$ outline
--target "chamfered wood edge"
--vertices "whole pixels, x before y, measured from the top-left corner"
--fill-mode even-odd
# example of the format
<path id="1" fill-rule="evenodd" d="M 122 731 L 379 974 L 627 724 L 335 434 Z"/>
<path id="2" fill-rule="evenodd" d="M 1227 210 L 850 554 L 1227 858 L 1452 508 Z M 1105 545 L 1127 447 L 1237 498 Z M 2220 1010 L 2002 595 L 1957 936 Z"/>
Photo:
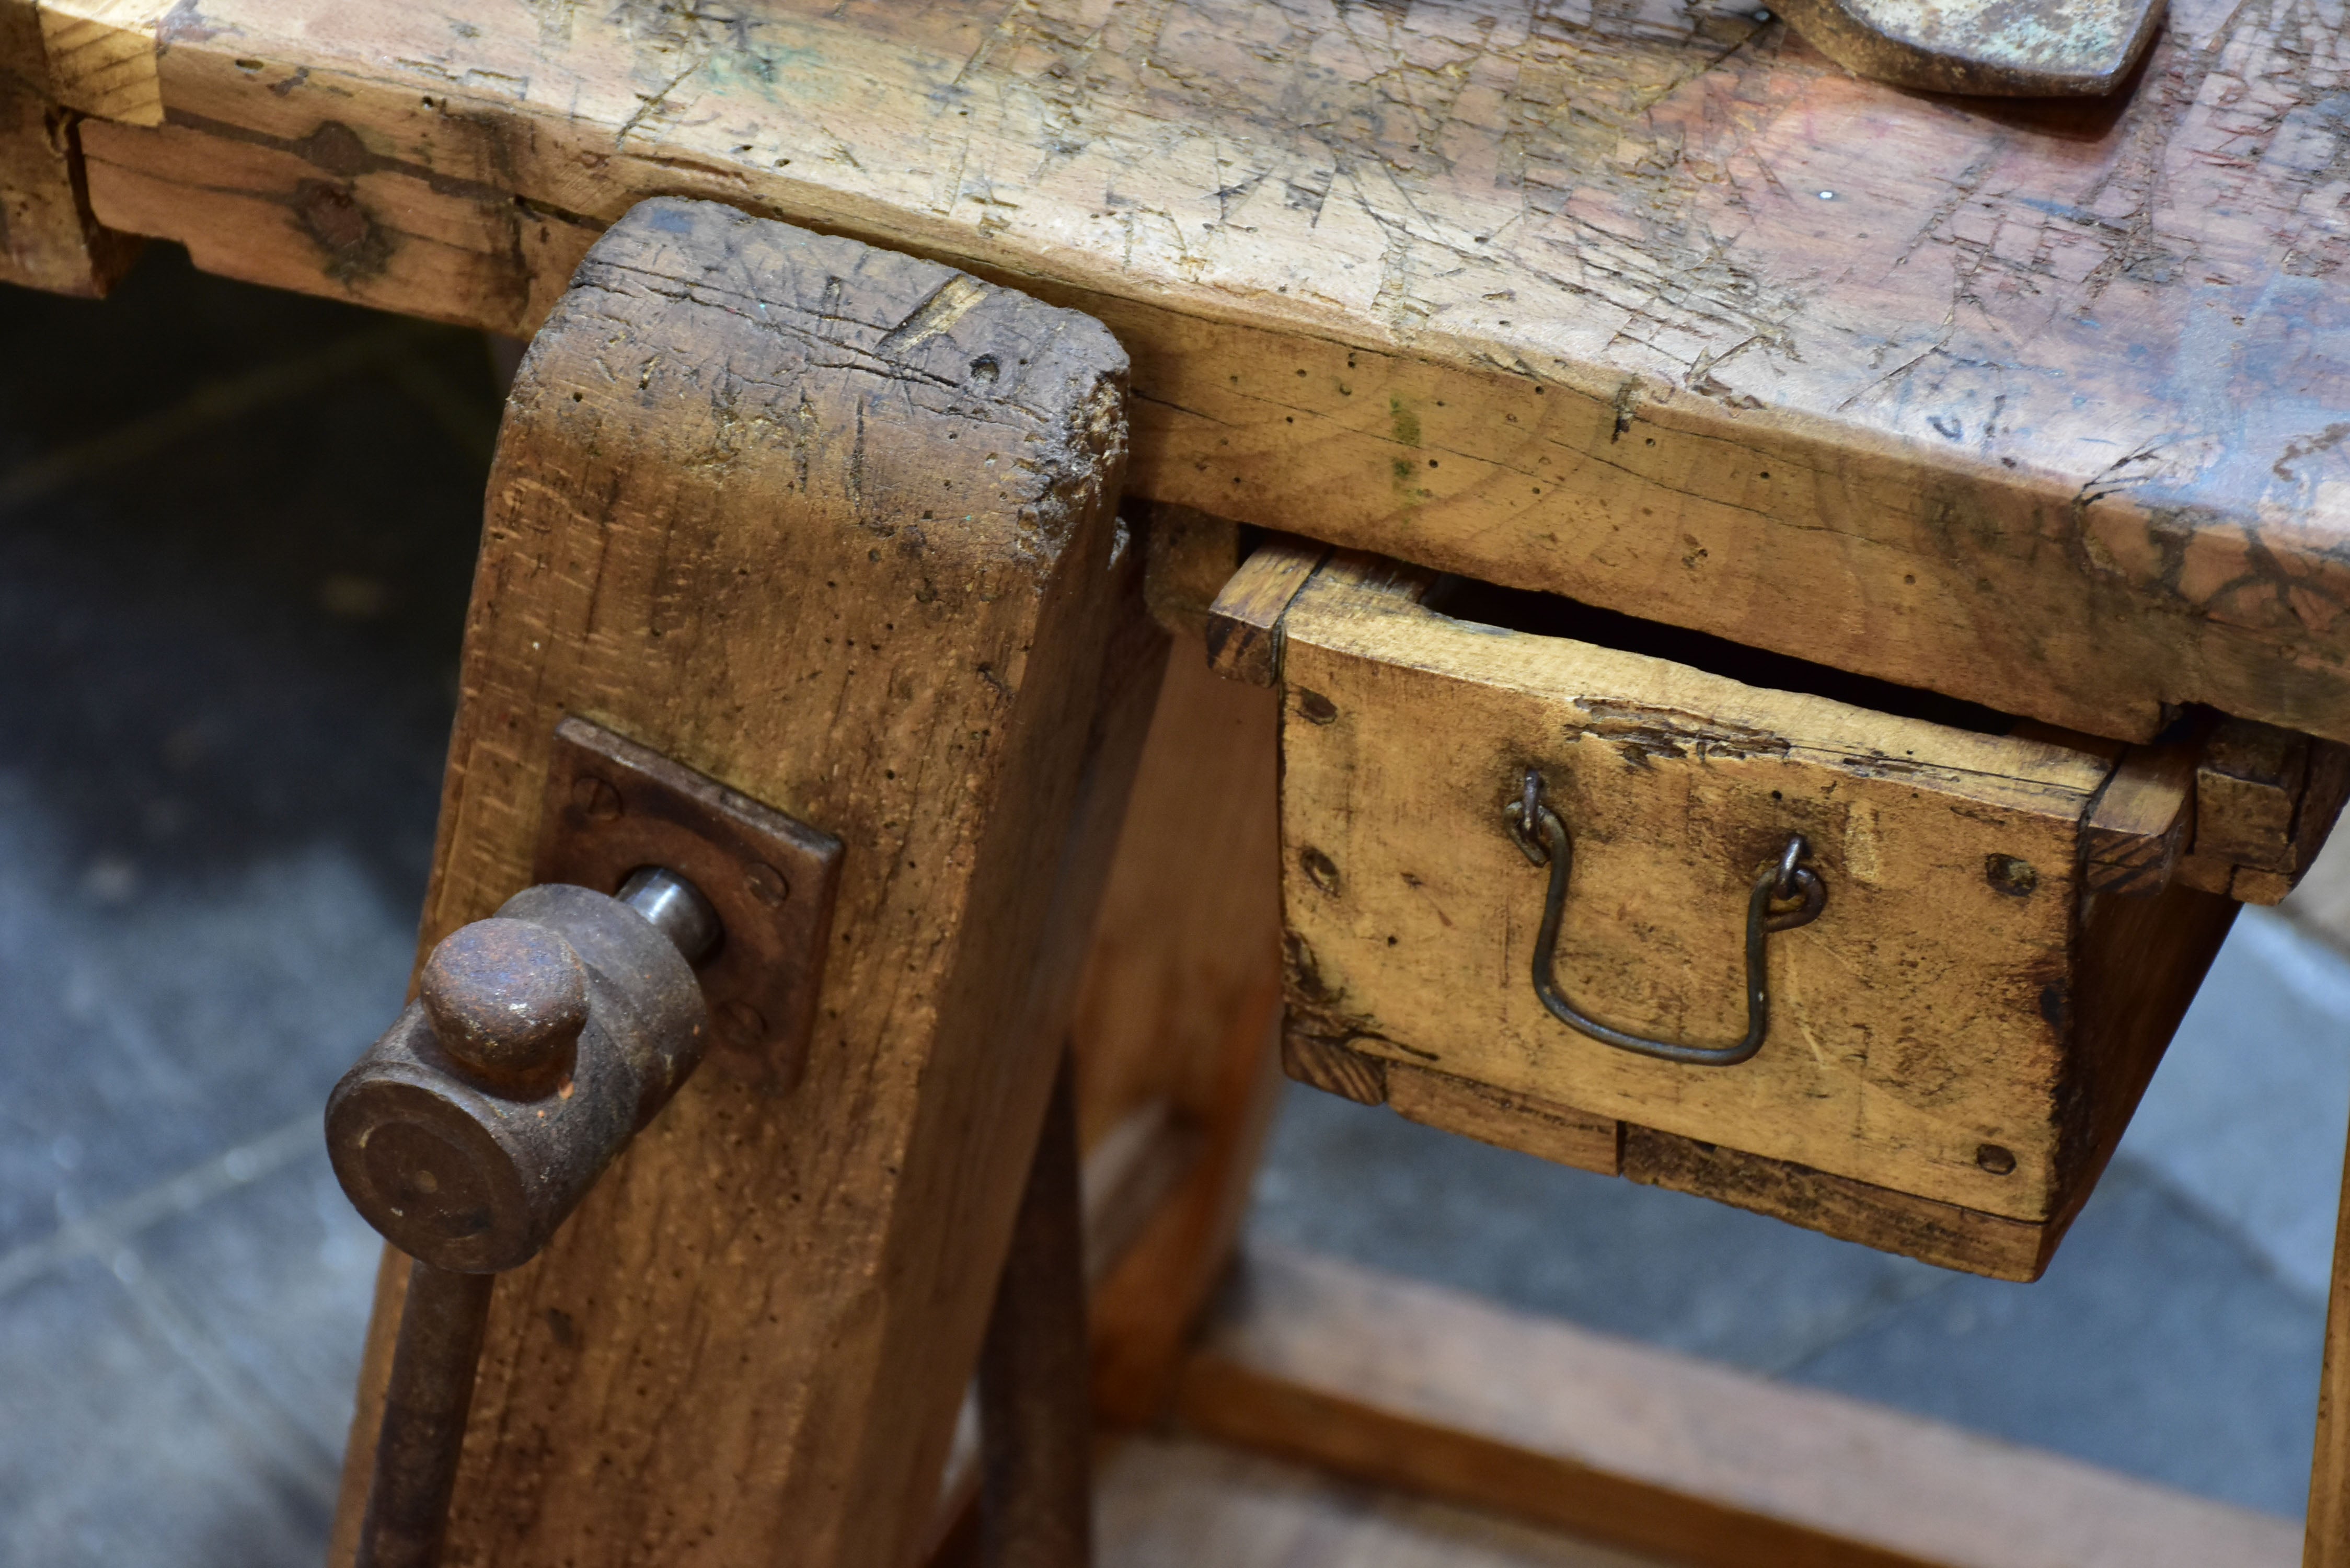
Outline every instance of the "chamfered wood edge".
<path id="1" fill-rule="evenodd" d="M 1186 1369 L 1179 1417 L 1203 1434 L 1381 1484 L 1438 1496 L 1714 1568 L 2284 1568 L 2295 1560 L 2300 1531 L 2290 1521 L 2195 1498 L 2054 1455 L 2014 1447 L 1916 1417 L 1761 1377 L 1305 1253 L 1254 1246 Z"/>
<path id="2" fill-rule="evenodd" d="M 1409 1064 L 1384 1062 L 1388 1106 L 1409 1120 L 1495 1146 L 1532 1154 L 1554 1163 L 1610 1176 L 1621 1174 L 1624 1123 L 1529 1095 L 1519 1094 L 1470 1079 Z"/>

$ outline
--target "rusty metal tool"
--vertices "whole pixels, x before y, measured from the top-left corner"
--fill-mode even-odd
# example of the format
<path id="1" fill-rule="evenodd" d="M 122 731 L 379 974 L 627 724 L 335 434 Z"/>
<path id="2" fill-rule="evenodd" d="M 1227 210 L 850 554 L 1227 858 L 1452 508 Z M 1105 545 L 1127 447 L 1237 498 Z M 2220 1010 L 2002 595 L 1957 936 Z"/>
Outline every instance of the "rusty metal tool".
<path id="1" fill-rule="evenodd" d="M 534 885 L 435 946 L 421 972 L 417 998 L 338 1084 L 327 1105 L 327 1138 L 337 1176 L 356 1208 L 411 1261 L 357 1555 L 358 1568 L 433 1568 L 440 1559 L 495 1276 L 536 1257 L 602 1174 L 707 1056 L 760 1092 L 789 1094 L 803 1064 L 842 853 L 837 840 L 592 724 L 569 717 L 557 727 Z M 995 1568 L 1081 1568 L 1089 1559 L 1087 1361 L 1073 1085 L 1065 1060 L 1025 1192 L 982 1358 L 984 1560 Z"/>
<path id="2" fill-rule="evenodd" d="M 601 1175 L 709 1054 L 767 1093 L 789 1093 L 804 1054 L 842 851 L 837 840 L 576 717 L 558 726 L 535 884 L 441 942 L 425 961 L 415 999 L 335 1087 L 325 1115 L 330 1159 L 348 1197 L 411 1263 L 359 1550 L 359 1568 L 432 1568 L 440 1555 L 495 1275 L 535 1258 Z"/>
<path id="3" fill-rule="evenodd" d="M 2016 98 L 2104 96 L 2124 85 L 2155 36 L 2165 11 L 2164 0 L 1773 0 L 1782 16 L 1806 40 L 1855 75 L 1900 87 L 1949 93 Z"/>
<path id="4" fill-rule="evenodd" d="M 536 885 L 440 943 L 426 961 L 417 999 L 340 1081 L 328 1103 L 328 1143 L 337 1176 L 355 1206 L 411 1263 L 358 1558 L 361 1568 L 429 1568 L 439 1557 L 494 1276 L 536 1256 L 607 1167 L 700 1062 L 708 1036 L 708 1008 L 691 968 L 723 936 L 714 911 L 691 884 L 663 867 L 639 868 L 614 897 L 575 885 Z"/>

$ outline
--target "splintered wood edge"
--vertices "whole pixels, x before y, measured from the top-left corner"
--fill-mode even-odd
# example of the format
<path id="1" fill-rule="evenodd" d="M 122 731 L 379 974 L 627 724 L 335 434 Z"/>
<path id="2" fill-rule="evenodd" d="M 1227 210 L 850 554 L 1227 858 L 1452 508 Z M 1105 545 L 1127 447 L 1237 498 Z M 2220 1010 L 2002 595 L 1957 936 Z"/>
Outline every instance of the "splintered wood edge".
<path id="1" fill-rule="evenodd" d="M 1205 637 L 1211 669 L 1224 678 L 1264 687 L 1275 686 L 1280 677 L 1279 623 L 1289 604 L 1331 553 L 1329 546 L 1288 535 L 1270 535 L 1236 570 L 1209 608 Z"/>
<path id="2" fill-rule="evenodd" d="M 1704 1197 L 1864 1245 L 1964 1272 L 2021 1282 L 2038 1279 L 2071 1222 L 2071 1211 L 2044 1221 L 2018 1220 L 1639 1126 L 1361 1051 L 1295 1028 L 1293 1022 L 1281 1041 L 1283 1070 L 1294 1080 L 1360 1104 L 1387 1106 L 1409 1120 L 1567 1166 Z"/>
<path id="3" fill-rule="evenodd" d="M 1178 1414 L 1203 1435 L 1378 1484 L 1426 1493 L 1711 1568 L 1803 1563 L 1843 1568 L 2285 1568 L 2301 1561 L 2298 1523 L 2189 1496 L 2059 1456 L 1992 1440 L 1929 1419 L 1762 1377 L 1305 1253 L 1256 1247 L 1186 1370 Z"/>

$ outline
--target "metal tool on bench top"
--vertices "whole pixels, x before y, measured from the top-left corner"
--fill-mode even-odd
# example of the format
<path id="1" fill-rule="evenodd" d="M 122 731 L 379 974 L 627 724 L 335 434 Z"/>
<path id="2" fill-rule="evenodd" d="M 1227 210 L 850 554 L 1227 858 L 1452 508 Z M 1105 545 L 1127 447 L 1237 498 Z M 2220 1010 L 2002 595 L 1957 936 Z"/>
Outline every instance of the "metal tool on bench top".
<path id="1" fill-rule="evenodd" d="M 2002 97 L 2095 97 L 2112 93 L 2127 80 L 2156 34 L 2165 11 L 2163 0 L 1773 0 L 1773 5 L 1804 39 L 1856 75 L 1901 87 L 1939 92 Z"/>

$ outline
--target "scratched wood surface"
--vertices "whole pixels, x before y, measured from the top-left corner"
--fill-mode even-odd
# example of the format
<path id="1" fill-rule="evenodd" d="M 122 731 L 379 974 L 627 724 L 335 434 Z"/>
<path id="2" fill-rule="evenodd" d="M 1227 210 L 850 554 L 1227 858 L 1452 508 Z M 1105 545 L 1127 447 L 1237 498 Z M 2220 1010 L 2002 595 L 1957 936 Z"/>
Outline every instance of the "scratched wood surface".
<path id="1" fill-rule="evenodd" d="M 485 914 L 526 877 L 554 722 L 577 711 L 839 836 L 847 846 L 806 1077 L 781 1098 L 705 1071 L 639 1137 L 541 1257 L 498 1284 L 452 1515 L 451 1564 L 906 1563 L 927 1529 L 959 1397 L 976 1356 L 1143 727 L 1158 673 L 1119 628 L 1148 631 L 1136 558 L 1116 524 L 1124 358 L 1097 325 L 935 266 L 691 202 L 657 202 L 614 229 L 523 365 L 493 472 L 424 940 Z M 364 1472 L 373 1433 L 363 1413 L 348 1465 Z"/>
<path id="2" fill-rule="evenodd" d="M 1978 732 L 1799 691 L 1755 687 L 1661 658 L 1487 623 L 1468 596 L 1425 607 L 1419 573 L 1341 552 L 1296 593 L 1282 620 L 1284 890 L 1290 1047 L 1315 1043 L 2017 1221 L 2063 1220 L 2086 1194 L 2234 914 L 2228 901 L 2177 887 L 2158 898 L 2085 900 L 2079 889 L 2083 822 L 2116 765 L 2111 755 L 2037 738 Z M 1645 1037 L 1718 1046 L 1738 1040 L 1747 1023 L 1742 915 L 1755 874 L 1798 832 L 1827 893 L 1821 918 L 1767 942 L 1772 1035 L 1750 1062 L 1713 1069 L 1655 1061 L 1591 1040 L 1552 1018 L 1527 979 L 1548 874 L 1513 845 L 1502 813 L 1531 769 L 1573 836 L 1573 876 L 1556 946 L 1558 983 L 1590 1017 Z M 1822 1221 L 1834 1232 L 1877 1243 L 1877 1234 Z"/>
<path id="3" fill-rule="evenodd" d="M 2336 101 L 2345 47 L 2331 4 L 2178 0 L 2145 71 L 2116 101 L 2062 108 L 1911 95 L 1848 78 L 1743 0 L 774 0 L 715 8 L 670 0 L 37 0 L 104 78 L 59 92 L 120 114 L 85 128 L 93 203 L 115 226 L 183 239 L 208 267 L 517 331 L 539 319 L 592 234 L 645 193 L 681 192 L 950 259 L 1103 317 L 1136 357 L 1136 487 L 1155 498 L 1614 607 L 2127 740 L 2151 737 L 2166 703 L 2199 699 L 2238 714 L 2350 738 L 2350 288 L 2335 209 L 2350 182 Z M 149 42 L 154 90 L 129 78 L 107 28 Z"/>

